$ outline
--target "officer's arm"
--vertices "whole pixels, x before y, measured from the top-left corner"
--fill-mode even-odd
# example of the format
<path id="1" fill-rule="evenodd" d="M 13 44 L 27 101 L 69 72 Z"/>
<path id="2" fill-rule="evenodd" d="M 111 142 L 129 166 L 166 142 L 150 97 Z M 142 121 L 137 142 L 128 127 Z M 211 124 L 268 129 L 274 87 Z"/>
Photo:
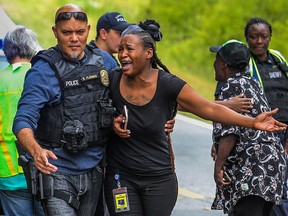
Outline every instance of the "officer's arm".
<path id="1" fill-rule="evenodd" d="M 23 147 L 25 149 L 30 153 L 34 160 L 34 162 L 36 166 L 39 171 L 48 174 L 57 171 L 57 167 L 53 165 L 48 162 L 48 158 L 51 158 L 55 160 L 57 159 L 56 155 L 51 151 L 42 148 L 37 142 L 34 137 L 34 134 L 32 130 L 28 128 L 22 128 L 17 134 L 17 139 L 19 142 Z"/>

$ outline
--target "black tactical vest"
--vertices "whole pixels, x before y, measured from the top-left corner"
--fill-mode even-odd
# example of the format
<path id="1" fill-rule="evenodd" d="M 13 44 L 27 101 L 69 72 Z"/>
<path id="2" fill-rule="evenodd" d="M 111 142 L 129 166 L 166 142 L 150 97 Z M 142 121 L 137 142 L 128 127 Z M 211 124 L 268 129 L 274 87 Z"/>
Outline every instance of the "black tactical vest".
<path id="1" fill-rule="evenodd" d="M 41 116 L 38 123 L 38 127 L 35 131 L 35 137 L 41 144 L 51 148 L 59 148 L 63 147 L 72 152 L 76 153 L 87 148 L 89 146 L 103 146 L 108 140 L 111 130 L 115 109 L 112 105 L 109 87 L 109 78 L 104 66 L 103 59 L 99 51 L 93 50 L 88 46 L 85 50 L 87 60 L 81 66 L 72 61 L 65 60 L 57 47 L 51 48 L 36 55 L 32 60 L 32 65 L 40 58 L 48 61 L 60 83 L 61 95 L 61 102 L 58 106 L 52 107 L 46 105 L 41 111 Z"/>
<path id="2" fill-rule="evenodd" d="M 258 70 L 261 71 L 260 75 L 262 80 L 264 91 L 271 109 L 279 108 L 279 111 L 275 114 L 272 116 L 276 119 L 282 122 L 288 123 L 288 79 L 286 73 L 288 71 L 283 71 L 282 69 L 277 66 L 268 69 L 269 68 L 264 67 L 259 64 L 258 66 Z M 276 64 L 277 65 L 281 62 L 276 57 L 271 54 L 273 57 Z M 259 67 L 263 67 L 264 68 L 259 68 Z"/>

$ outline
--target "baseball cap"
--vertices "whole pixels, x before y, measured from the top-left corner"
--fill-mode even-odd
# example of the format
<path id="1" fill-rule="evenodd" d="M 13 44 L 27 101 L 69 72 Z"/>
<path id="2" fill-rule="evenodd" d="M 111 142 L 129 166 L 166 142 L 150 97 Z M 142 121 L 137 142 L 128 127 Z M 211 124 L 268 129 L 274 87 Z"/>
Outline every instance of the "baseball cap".
<path id="1" fill-rule="evenodd" d="M 238 69 L 243 69 L 247 67 L 249 63 L 250 57 L 250 52 L 248 48 L 243 42 L 236 40 L 232 39 L 225 42 L 223 45 L 219 46 L 214 46 L 210 47 L 210 51 L 219 53 L 223 61 L 231 67 Z"/>
<path id="2" fill-rule="evenodd" d="M 98 20 L 97 25 L 97 32 L 99 32 L 99 30 L 103 28 L 103 29 L 107 30 L 108 29 L 112 29 L 120 31 L 124 31 L 129 25 L 125 19 L 120 13 L 116 12 L 108 12 L 100 17 Z"/>

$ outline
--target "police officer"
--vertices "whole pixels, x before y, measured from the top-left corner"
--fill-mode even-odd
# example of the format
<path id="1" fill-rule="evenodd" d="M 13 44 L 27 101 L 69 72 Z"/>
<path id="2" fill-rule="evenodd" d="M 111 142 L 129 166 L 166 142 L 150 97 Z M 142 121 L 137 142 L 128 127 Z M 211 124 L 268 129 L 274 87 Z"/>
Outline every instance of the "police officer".
<path id="1" fill-rule="evenodd" d="M 55 25 L 52 29 L 58 42 L 56 46 L 42 52 L 32 60 L 32 67 L 28 72 L 25 80 L 23 93 L 18 105 L 18 110 L 14 121 L 13 130 L 19 141 L 32 157 L 39 172 L 39 180 L 45 190 L 39 189 L 38 197 L 43 205 L 47 215 L 94 215 L 102 181 L 102 170 L 99 165 L 104 153 L 104 146 L 109 136 L 114 110 L 111 104 L 109 92 L 109 81 L 107 72 L 117 66 L 111 56 L 105 52 L 92 50 L 86 43 L 90 28 L 86 14 L 82 8 L 73 4 L 68 4 L 58 9 L 55 16 Z"/>
<path id="2" fill-rule="evenodd" d="M 263 88 L 269 103 L 269 105 L 272 109 L 279 108 L 279 112 L 274 115 L 274 118 L 287 124 L 288 122 L 288 108 L 287 104 L 288 98 L 288 79 L 287 75 L 288 71 L 287 63 L 285 59 L 279 51 L 273 50 L 268 48 L 272 35 L 272 27 L 266 20 L 256 17 L 248 21 L 245 28 L 245 37 L 251 53 L 250 66 L 250 74 L 259 81 Z M 283 216 L 281 215 L 288 216 L 287 184 L 287 172 L 286 174 L 286 181 L 284 185 L 283 196 L 283 200 L 280 206 L 275 205 L 272 210 L 272 215 Z M 287 155 L 287 131 L 277 132 L 282 144 L 285 147 Z"/>
<path id="3" fill-rule="evenodd" d="M 100 17 L 97 22 L 96 30 L 97 34 L 95 40 L 93 40 L 88 44 L 96 48 L 98 48 L 107 52 L 112 56 L 117 63 L 118 64 L 117 60 L 113 55 L 118 53 L 118 49 L 120 44 L 121 38 L 121 34 L 129 25 L 123 16 L 123 15 L 118 12 L 107 12 Z"/>

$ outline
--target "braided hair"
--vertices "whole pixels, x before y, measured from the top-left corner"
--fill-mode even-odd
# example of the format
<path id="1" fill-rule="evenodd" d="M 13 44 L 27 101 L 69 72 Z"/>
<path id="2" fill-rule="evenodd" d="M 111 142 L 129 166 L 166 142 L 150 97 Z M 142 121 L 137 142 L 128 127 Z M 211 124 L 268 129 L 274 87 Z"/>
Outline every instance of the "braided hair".
<path id="1" fill-rule="evenodd" d="M 270 32 L 270 38 L 272 35 L 272 26 L 264 19 L 256 17 L 255 17 L 251 19 L 247 22 L 244 32 L 245 39 L 246 38 L 248 37 L 248 33 L 250 26 L 254 25 L 255 24 L 263 24 L 267 26 Z"/>
<path id="2" fill-rule="evenodd" d="M 141 22 L 139 23 L 139 27 L 140 27 L 144 30 L 149 33 L 154 40 L 158 42 L 159 41 L 161 41 L 163 36 L 161 32 L 159 31 L 160 27 L 159 23 L 154 20 L 147 19 L 143 22 Z"/>
<path id="3" fill-rule="evenodd" d="M 160 24 L 154 20 L 148 19 L 147 19 L 143 22 L 141 22 L 137 25 L 141 28 L 147 32 L 151 37 L 154 41 L 154 42 L 158 42 L 162 40 L 163 36 L 163 34 L 159 31 L 160 27 Z M 158 57 L 156 51 L 156 45 L 154 45 L 152 63 L 151 61 L 152 67 L 153 68 L 158 69 L 158 65 L 159 66 L 165 71 L 169 73 L 170 73 L 169 69 L 166 67 Z"/>

